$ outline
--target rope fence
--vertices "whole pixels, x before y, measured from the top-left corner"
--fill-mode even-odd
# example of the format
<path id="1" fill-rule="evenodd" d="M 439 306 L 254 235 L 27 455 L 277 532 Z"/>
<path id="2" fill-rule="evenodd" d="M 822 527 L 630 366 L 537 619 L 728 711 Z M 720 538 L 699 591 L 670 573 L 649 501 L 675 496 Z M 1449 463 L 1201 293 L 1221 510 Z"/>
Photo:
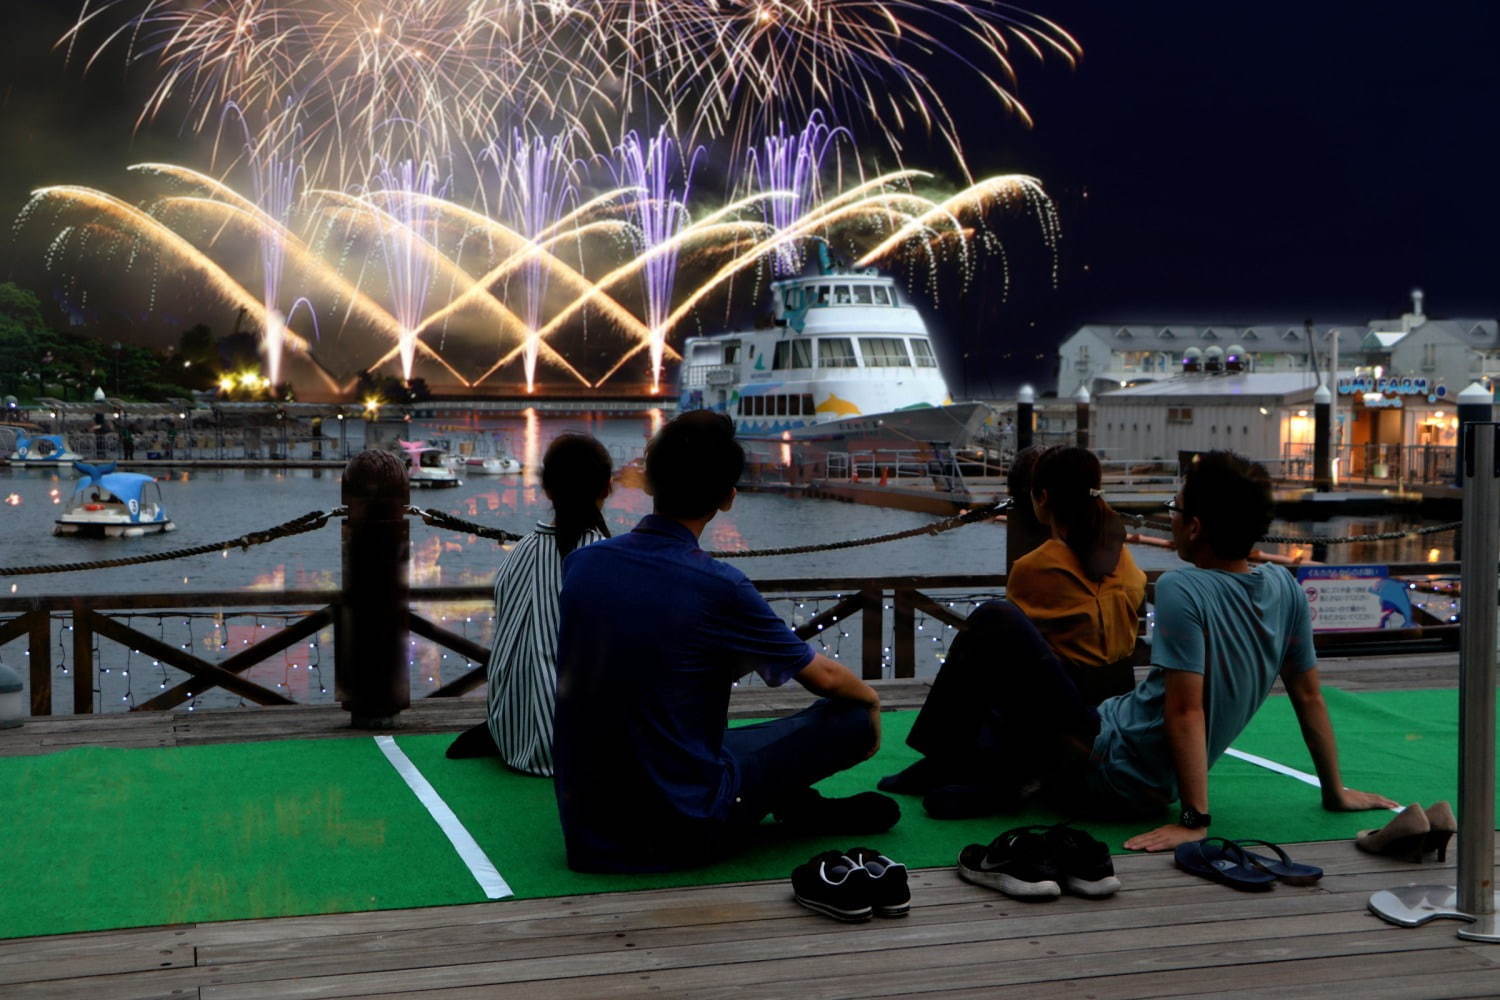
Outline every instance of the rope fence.
<path id="1" fill-rule="evenodd" d="M 347 508 L 340 507 L 325 511 L 312 511 L 264 530 L 248 532 L 231 539 L 173 550 L 112 559 L 44 565 L 0 567 L 0 577 L 91 571 L 154 563 L 255 546 L 321 529 L 333 518 L 347 516 Z M 992 519 L 1011 506 L 1012 498 L 1002 498 L 931 524 L 875 536 L 806 545 L 752 550 L 717 550 L 706 553 L 712 557 L 737 559 L 796 555 L 825 552 L 882 544 L 917 537 L 935 535 L 969 524 Z M 1456 521 L 1410 529 L 1336 537 L 1297 535 L 1266 535 L 1261 541 L 1269 544 L 1336 545 L 1400 540 L 1456 530 L 1462 523 Z M 430 526 L 494 540 L 503 544 L 518 541 L 526 536 L 472 521 L 445 512 L 408 505 L 404 510 Z M 1172 524 L 1142 515 L 1122 514 L 1123 519 L 1137 527 L 1169 532 Z"/>

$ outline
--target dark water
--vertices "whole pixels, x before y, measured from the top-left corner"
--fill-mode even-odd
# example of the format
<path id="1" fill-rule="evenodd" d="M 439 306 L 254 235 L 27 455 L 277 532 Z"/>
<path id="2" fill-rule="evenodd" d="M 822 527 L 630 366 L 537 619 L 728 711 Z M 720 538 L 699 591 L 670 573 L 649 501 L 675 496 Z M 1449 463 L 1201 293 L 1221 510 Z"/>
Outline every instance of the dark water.
<path id="1" fill-rule="evenodd" d="M 93 540 L 51 535 L 52 521 L 70 493 L 74 472 L 6 469 L 0 477 L 0 567 L 95 560 L 216 542 L 340 504 L 339 470 L 192 470 L 163 474 L 162 494 L 178 531 L 135 539 Z M 52 575 L 0 578 L 0 595 L 21 597 L 46 594 L 301 590 L 339 587 L 341 558 L 337 521 L 318 531 L 260 546 L 136 567 Z M 661 416 L 633 418 L 546 418 L 531 416 L 415 428 L 413 435 L 442 435 L 459 442 L 471 433 L 501 436 L 527 467 L 522 476 L 465 476 L 459 488 L 413 492 L 413 502 L 523 534 L 550 511 L 536 481 L 541 456 L 550 440 L 565 429 L 594 433 L 620 464 L 638 456 Z M 996 573 L 1004 569 L 1004 528 L 980 523 L 939 535 L 835 552 L 737 560 L 751 577 L 805 578 Z M 932 515 L 747 492 L 707 527 L 704 548 L 733 551 L 796 546 L 877 535 L 932 523 Z M 132 626 L 211 660 L 262 638 L 288 616 L 275 611 L 225 617 L 207 609 L 200 614 L 118 616 Z M 429 527 L 412 520 L 412 586 L 488 584 L 504 554 L 494 542 Z M 98 704 L 112 708 L 137 703 L 185 676 L 113 643 L 100 641 Z M 251 671 L 251 679 L 302 700 L 330 700 L 333 671 L 320 657 L 327 634 Z M 471 665 L 424 642 L 413 642 L 412 663 L 414 697 L 461 673 Z M 1437 539 L 1333 549 L 1328 561 L 1422 560 L 1434 546 L 1447 559 L 1449 535 Z M 482 603 L 422 608 L 445 625 L 483 643 L 489 639 L 490 609 Z M 621 486 L 609 497 L 604 514 L 613 531 L 627 531 L 649 508 L 649 499 L 638 489 Z M 935 671 L 949 630 L 924 618 L 918 637 L 921 674 Z M 69 710 L 71 642 L 59 630 L 54 653 L 57 710 Z M 790 621 L 803 621 L 831 602 L 833 596 L 810 586 L 806 595 L 774 602 Z M 1276 530 L 1327 534 L 1362 533 L 1382 522 L 1345 519 L 1324 524 L 1278 526 Z M 1169 568 L 1180 563 L 1168 550 L 1141 546 L 1134 551 L 1142 568 Z M 26 646 L 16 641 L 0 649 L 4 661 L 19 667 Z M 199 700 L 202 705 L 237 704 L 238 697 L 215 691 Z M 841 651 L 845 636 L 835 628 L 825 637 L 831 653 Z M 952 595 L 958 612 L 973 604 L 967 595 Z"/>

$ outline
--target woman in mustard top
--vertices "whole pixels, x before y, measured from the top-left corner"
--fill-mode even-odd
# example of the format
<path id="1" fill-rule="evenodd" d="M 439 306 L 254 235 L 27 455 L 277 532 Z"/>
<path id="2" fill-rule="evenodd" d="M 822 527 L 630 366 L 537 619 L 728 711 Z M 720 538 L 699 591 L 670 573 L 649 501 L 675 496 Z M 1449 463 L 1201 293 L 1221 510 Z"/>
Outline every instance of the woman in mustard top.
<path id="1" fill-rule="evenodd" d="M 1035 625 L 1074 680 L 1086 702 L 1096 705 L 1106 697 L 1127 692 L 1135 685 L 1132 663 L 1140 610 L 1144 604 L 1146 579 L 1125 547 L 1122 520 L 1102 499 L 1100 462 L 1089 450 L 1076 447 L 1057 447 L 1041 453 L 1033 473 L 1031 499 L 1037 519 L 1052 531 L 1049 540 L 1016 561 L 1008 578 L 1007 597 Z"/>
<path id="2" fill-rule="evenodd" d="M 1040 453 L 1031 477 L 1031 501 L 1038 520 L 1052 532 L 1048 541 L 1016 561 L 1007 582 L 1007 600 L 988 601 L 971 614 L 967 627 L 954 641 L 906 742 L 925 756 L 905 770 L 880 780 L 881 790 L 922 795 L 928 812 L 938 819 L 988 815 L 1015 805 L 1027 783 L 1045 774 L 1049 762 L 1036 762 L 1030 733 L 999 724 L 994 706 L 1017 699 L 1044 704 L 1061 703 L 1039 685 L 1068 682 L 1055 671 L 1036 669 L 1044 659 L 1055 659 L 1089 706 L 1134 687 L 1132 660 L 1146 580 L 1124 545 L 1124 524 L 1102 498 L 1102 471 L 1096 456 L 1081 447 L 1054 447 Z"/>

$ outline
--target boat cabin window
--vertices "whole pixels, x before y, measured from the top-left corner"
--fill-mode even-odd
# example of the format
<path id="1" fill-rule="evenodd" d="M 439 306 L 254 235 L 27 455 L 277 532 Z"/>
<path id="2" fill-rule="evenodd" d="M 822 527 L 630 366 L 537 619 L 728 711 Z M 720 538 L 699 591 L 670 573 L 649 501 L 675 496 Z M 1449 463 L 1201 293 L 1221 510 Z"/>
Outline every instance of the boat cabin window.
<path id="1" fill-rule="evenodd" d="M 695 363 L 718 363 L 721 355 L 722 347 L 718 344 L 698 344 L 693 347 L 691 358 Z"/>
<path id="2" fill-rule="evenodd" d="M 898 338 L 883 338 L 867 337 L 860 339 L 860 349 L 866 367 L 909 367 L 911 363 L 908 357 L 904 341 Z"/>
<path id="3" fill-rule="evenodd" d="M 815 415 L 816 410 L 812 394 L 804 394 L 801 396 L 802 404 L 802 415 L 809 416 Z"/>
<path id="4" fill-rule="evenodd" d="M 835 303 L 842 305 L 850 304 L 851 300 L 850 286 L 844 285 L 839 285 L 835 287 Z"/>
<path id="5" fill-rule="evenodd" d="M 937 367 L 937 362 L 929 342 L 924 339 L 913 338 L 910 342 L 917 367 Z"/>
<path id="6" fill-rule="evenodd" d="M 819 368 L 856 368 L 858 365 L 851 338 L 818 338 Z"/>
<path id="7" fill-rule="evenodd" d="M 873 288 L 873 295 L 874 303 L 878 305 L 890 305 L 894 304 L 893 298 L 887 286 L 882 285 L 878 285 Z"/>
<path id="8" fill-rule="evenodd" d="M 871 286 L 867 285 L 855 285 L 852 290 L 854 303 L 864 305 L 872 304 L 872 293 Z"/>
<path id="9" fill-rule="evenodd" d="M 438 468 L 442 467 L 442 454 L 437 451 L 426 451 L 421 453 L 419 463 L 422 468 Z"/>
<path id="10" fill-rule="evenodd" d="M 773 370 L 804 368 L 811 368 L 811 347 L 809 341 L 800 339 L 778 341 L 775 345 L 772 367 Z"/>
<path id="11" fill-rule="evenodd" d="M 784 297 L 784 305 L 787 310 L 798 310 L 802 308 L 803 292 L 801 287 L 793 287 L 785 290 Z"/>
<path id="12" fill-rule="evenodd" d="M 776 409 L 776 415 L 781 416 L 788 415 L 788 397 L 784 395 L 779 395 L 775 397 Z"/>
<path id="13" fill-rule="evenodd" d="M 723 350 L 723 364 L 733 364 L 738 362 L 740 344 L 734 343 L 724 345 Z"/>
<path id="14" fill-rule="evenodd" d="M 825 306 L 829 304 L 831 292 L 831 286 L 827 285 L 819 285 L 817 293 L 816 305 Z"/>

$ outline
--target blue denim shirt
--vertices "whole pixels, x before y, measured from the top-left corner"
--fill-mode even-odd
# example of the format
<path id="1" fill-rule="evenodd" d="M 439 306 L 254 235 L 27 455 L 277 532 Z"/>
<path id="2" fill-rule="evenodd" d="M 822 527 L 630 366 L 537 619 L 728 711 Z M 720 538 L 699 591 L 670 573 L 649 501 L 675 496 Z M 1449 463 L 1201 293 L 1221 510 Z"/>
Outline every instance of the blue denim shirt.
<path id="1" fill-rule="evenodd" d="M 570 867 L 587 871 L 643 871 L 678 868 L 696 852 L 709 850 L 716 830 L 726 820 L 740 784 L 735 764 L 722 747 L 732 682 L 753 670 L 773 687 L 782 684 L 812 662 L 814 652 L 772 610 L 741 571 L 704 554 L 690 530 L 670 518 L 649 514 L 629 533 L 576 550 L 564 562 L 560 607 L 557 709 L 554 743 L 555 785 Z"/>

